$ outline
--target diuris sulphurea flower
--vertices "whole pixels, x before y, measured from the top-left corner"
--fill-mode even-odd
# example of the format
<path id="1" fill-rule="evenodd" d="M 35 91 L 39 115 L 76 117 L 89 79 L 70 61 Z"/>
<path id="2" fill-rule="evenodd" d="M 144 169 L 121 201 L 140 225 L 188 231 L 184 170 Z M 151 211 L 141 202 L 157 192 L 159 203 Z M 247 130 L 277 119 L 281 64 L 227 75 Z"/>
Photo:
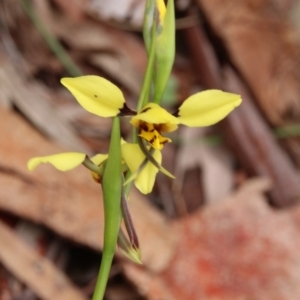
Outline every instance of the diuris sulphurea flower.
<path id="1" fill-rule="evenodd" d="M 172 114 L 167 111 L 156 103 L 149 103 L 143 107 L 140 112 L 136 112 L 130 109 L 126 104 L 123 94 L 119 88 L 109 81 L 101 77 L 95 76 L 82 76 L 74 78 L 64 78 L 61 80 L 63 85 L 67 87 L 83 108 L 92 113 L 102 117 L 127 116 L 131 117 L 130 123 L 137 128 L 137 133 L 140 139 L 144 141 L 154 150 L 150 153 L 148 148 L 142 143 L 136 144 L 122 143 L 121 147 L 122 153 L 122 159 L 126 166 L 133 174 L 130 179 L 134 181 L 136 186 L 143 194 L 147 194 L 151 192 L 153 187 L 156 175 L 159 170 L 168 176 L 173 177 L 170 173 L 161 167 L 162 156 L 160 151 L 166 144 L 172 141 L 161 134 L 171 132 L 177 129 L 179 124 L 181 124 L 191 127 L 209 126 L 219 121 L 228 115 L 234 108 L 240 104 L 241 100 L 239 95 L 229 93 L 218 90 L 208 90 L 193 95 L 186 99 L 179 108 L 176 113 Z M 69 152 L 54 155 L 32 158 L 28 163 L 29 170 L 33 170 L 38 165 L 42 163 L 50 163 L 56 168 L 61 171 L 68 171 L 82 164 L 86 165 L 90 170 L 95 181 L 100 182 L 101 180 L 102 164 L 107 160 L 108 154 L 98 154 L 90 159 L 83 153 Z"/>
<path id="2" fill-rule="evenodd" d="M 161 150 L 167 142 L 172 142 L 169 138 L 164 137 L 162 133 L 167 132 L 171 132 L 177 129 L 179 124 L 182 124 L 191 127 L 202 127 L 212 125 L 218 122 L 224 118 L 236 107 L 241 103 L 241 98 L 239 95 L 218 90 L 208 90 L 194 94 L 185 100 L 176 113 L 172 114 L 167 111 L 156 103 L 149 103 L 138 112 L 133 111 L 127 106 L 122 92 L 117 86 L 102 77 L 89 75 L 91 76 L 82 76 L 74 78 L 64 78 L 60 81 L 73 95 L 84 109 L 92 113 L 102 117 L 125 116 L 131 116 L 131 124 L 137 128 L 138 136 L 147 142 L 156 150 Z"/>
<path id="3" fill-rule="evenodd" d="M 83 153 L 71 152 L 33 158 L 28 161 L 28 169 L 32 171 L 40 164 L 49 163 L 61 171 L 67 171 L 75 168 L 82 164 L 90 171 L 94 180 L 101 184 L 104 212 L 104 229 L 102 259 L 98 277 L 93 296 L 93 300 L 103 300 L 116 245 L 132 260 L 141 264 L 141 253 L 137 236 L 127 204 L 132 181 L 142 193 L 147 194 L 152 191 L 158 170 L 170 177 L 175 177 L 161 166 L 162 156 L 161 149 L 172 140 L 163 134 L 175 131 L 180 124 L 192 127 L 199 127 L 212 125 L 223 119 L 236 107 L 241 103 L 241 96 L 217 90 L 209 90 L 197 93 L 187 98 L 173 114 L 169 112 L 159 105 L 165 91 L 171 72 L 175 56 L 175 9 L 174 0 L 146 0 L 143 27 L 143 35 L 147 50 L 148 60 L 141 89 L 137 103 L 136 111 L 129 108 L 120 89 L 108 80 L 98 76 L 82 76 L 74 78 L 64 78 L 60 81 L 73 95 L 82 107 L 89 112 L 99 116 L 112 118 L 112 126 L 108 154 L 100 154 L 90 157 Z M 121 137 L 121 118 L 126 116 L 131 119 L 133 144 L 124 142 Z M 122 230 L 126 228 L 126 235 Z"/>

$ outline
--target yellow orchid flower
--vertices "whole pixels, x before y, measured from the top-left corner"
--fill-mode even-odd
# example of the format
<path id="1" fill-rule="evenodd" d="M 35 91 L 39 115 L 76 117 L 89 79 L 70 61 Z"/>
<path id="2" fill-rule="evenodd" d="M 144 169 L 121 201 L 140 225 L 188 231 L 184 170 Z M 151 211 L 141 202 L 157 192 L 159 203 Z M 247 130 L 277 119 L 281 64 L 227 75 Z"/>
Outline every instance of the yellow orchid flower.
<path id="1" fill-rule="evenodd" d="M 133 116 L 130 123 L 138 129 L 138 135 L 150 144 L 155 150 L 161 150 L 166 143 L 171 142 L 171 140 L 162 136 L 162 132 L 170 132 L 176 130 L 179 124 L 182 124 L 191 127 L 202 127 L 214 124 L 226 117 L 231 111 L 241 103 L 241 98 L 239 95 L 225 92 L 218 90 L 207 90 L 193 95 L 186 99 L 175 114 L 171 114 L 157 104 L 153 103 L 149 103 L 138 113 L 132 110 L 126 105 L 124 97 L 120 89 L 109 81 L 99 76 L 83 76 L 74 78 L 63 78 L 61 82 L 73 95 L 82 107 L 88 111 L 102 117 L 123 116 Z"/>

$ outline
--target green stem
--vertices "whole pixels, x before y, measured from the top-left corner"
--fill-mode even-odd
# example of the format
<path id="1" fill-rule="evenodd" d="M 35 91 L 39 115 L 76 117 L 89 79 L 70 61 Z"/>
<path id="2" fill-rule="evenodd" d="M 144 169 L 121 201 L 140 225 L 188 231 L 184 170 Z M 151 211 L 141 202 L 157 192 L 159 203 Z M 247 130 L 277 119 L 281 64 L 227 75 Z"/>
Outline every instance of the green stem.
<path id="1" fill-rule="evenodd" d="M 87 155 L 83 163 L 83 165 L 91 171 L 97 174 L 102 175 L 103 173 L 103 166 L 105 163 L 105 162 L 100 166 L 95 165 L 92 161 Z"/>
<path id="2" fill-rule="evenodd" d="M 150 50 L 146 71 L 140 95 L 137 106 L 137 111 L 139 112 L 145 105 L 148 102 L 149 94 L 152 82 L 153 77 L 153 73 L 155 58 L 155 47 L 156 41 L 155 37 L 156 31 L 156 18 L 155 16 L 153 23 L 152 30 L 152 34 Z"/>
<path id="3" fill-rule="evenodd" d="M 120 121 L 118 117 L 114 117 L 109 150 L 109 155 L 105 167 L 103 175 L 102 186 L 103 191 L 104 209 L 105 222 L 104 227 L 104 243 L 101 264 L 97 281 L 94 293 L 92 300 L 102 300 L 104 296 L 107 283 L 116 247 L 122 217 L 121 204 L 122 182 L 122 170 L 120 137 Z"/>
<path id="4" fill-rule="evenodd" d="M 174 179 L 175 177 L 168 171 L 164 168 L 157 162 L 153 156 L 154 150 L 152 147 L 149 152 L 143 141 L 141 137 L 138 137 L 138 143 L 140 147 L 141 150 L 145 156 L 147 160 L 151 162 L 157 169 L 167 176 Z"/>
<path id="5" fill-rule="evenodd" d="M 288 125 L 280 127 L 275 128 L 273 132 L 274 132 L 275 137 L 279 139 L 284 138 L 299 136 L 300 134 L 300 124 L 295 124 L 291 125 Z"/>
<path id="6" fill-rule="evenodd" d="M 106 253 L 103 252 L 100 269 L 98 275 L 97 281 L 92 300 L 102 300 L 104 296 L 110 271 L 114 255 L 114 252 Z"/>
<path id="7" fill-rule="evenodd" d="M 52 50 L 66 70 L 70 73 L 70 75 L 74 77 L 77 76 L 82 75 L 81 71 L 76 65 L 68 54 L 63 47 L 56 38 L 44 25 L 41 19 L 37 15 L 34 10 L 32 6 L 31 1 L 27 0 L 23 0 L 19 3 L 23 6 L 22 7 L 32 22 L 46 42 L 51 50 Z"/>
<path id="8" fill-rule="evenodd" d="M 153 73 L 155 58 L 155 46 L 156 22 L 156 18 L 154 18 L 152 29 L 152 36 L 150 49 L 150 53 L 147 64 L 146 72 L 144 78 L 142 87 L 140 95 L 138 100 L 137 107 L 137 112 L 139 112 L 145 106 L 149 99 L 149 95 L 151 87 L 153 77 Z M 132 135 L 132 139 L 133 143 L 137 143 L 137 129 L 133 127 Z"/>

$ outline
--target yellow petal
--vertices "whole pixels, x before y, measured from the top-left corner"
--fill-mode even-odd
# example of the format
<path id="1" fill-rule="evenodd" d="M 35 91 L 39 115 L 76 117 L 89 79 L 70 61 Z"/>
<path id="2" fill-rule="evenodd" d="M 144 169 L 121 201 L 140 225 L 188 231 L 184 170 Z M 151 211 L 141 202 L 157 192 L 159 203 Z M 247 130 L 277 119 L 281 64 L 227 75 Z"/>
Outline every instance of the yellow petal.
<path id="1" fill-rule="evenodd" d="M 159 131 L 162 132 L 172 132 L 176 130 L 177 130 L 178 126 L 173 124 L 167 123 L 165 124 L 160 124 L 159 127 Z"/>
<path id="2" fill-rule="evenodd" d="M 103 78 L 98 76 L 82 76 L 74 78 L 65 78 L 61 79 L 61 83 L 70 91 L 82 107 L 87 110 L 87 111 L 102 117 L 110 117 L 118 115 L 125 102 L 122 92 L 120 89 L 109 81 Z"/>
<path id="3" fill-rule="evenodd" d="M 156 175 L 158 170 L 151 162 L 147 162 L 145 167 L 138 173 L 135 179 L 135 186 L 139 189 L 141 193 L 146 194 L 150 193 L 152 191 L 154 184 Z M 132 173 L 135 173 L 143 162 L 145 158 L 145 156 L 139 146 L 140 145 L 127 143 L 122 145 L 122 156 L 125 162 Z M 162 157 L 160 150 L 155 150 L 153 154 L 154 159 L 161 165 Z"/>
<path id="4" fill-rule="evenodd" d="M 142 121 L 146 122 L 150 124 L 165 124 L 169 123 L 174 125 L 179 124 L 179 122 L 176 117 L 175 117 L 157 104 L 153 103 L 149 103 L 143 108 L 141 112 L 136 115 L 136 116 L 132 117 L 131 122 L 134 126 L 139 127 L 140 121 Z"/>
<path id="5" fill-rule="evenodd" d="M 97 154 L 91 158 L 91 160 L 94 164 L 98 166 L 102 165 L 103 162 L 108 159 L 108 154 Z M 101 175 L 92 171 L 91 172 L 92 177 L 96 183 L 101 183 L 102 177 Z"/>
<path id="6" fill-rule="evenodd" d="M 163 23 L 164 18 L 166 13 L 166 8 L 164 0 L 156 0 L 156 4 L 159 14 L 159 23 Z"/>
<path id="7" fill-rule="evenodd" d="M 86 154 L 82 153 L 72 152 L 67 152 L 69 153 L 64 153 L 47 156 L 40 157 L 36 157 L 29 160 L 27 164 L 27 168 L 31 171 L 32 171 L 39 165 L 43 163 L 49 163 L 51 164 L 57 169 L 64 172 L 72 169 L 78 166 L 85 160 Z"/>
<path id="8" fill-rule="evenodd" d="M 235 107 L 239 106 L 242 100 L 240 95 L 225 92 L 218 90 L 207 90 L 193 95 L 183 102 L 179 109 L 178 115 L 178 119 L 180 123 L 190 127 L 195 127 L 208 126 L 216 123 L 226 117 Z"/>
<path id="9" fill-rule="evenodd" d="M 108 154 L 98 154 L 94 156 L 91 159 L 94 164 L 98 166 L 99 166 L 108 158 Z"/>

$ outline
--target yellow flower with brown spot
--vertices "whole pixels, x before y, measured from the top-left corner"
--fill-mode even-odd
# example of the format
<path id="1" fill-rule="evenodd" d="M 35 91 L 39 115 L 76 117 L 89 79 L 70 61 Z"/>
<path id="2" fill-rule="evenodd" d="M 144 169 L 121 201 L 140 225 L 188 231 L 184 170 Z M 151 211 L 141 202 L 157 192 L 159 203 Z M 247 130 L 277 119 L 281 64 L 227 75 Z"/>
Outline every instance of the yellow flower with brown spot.
<path id="1" fill-rule="evenodd" d="M 166 133 L 171 132 L 177 129 L 179 124 L 182 124 L 191 127 L 202 127 L 212 125 L 218 122 L 224 118 L 236 107 L 240 105 L 242 99 L 239 95 L 218 90 L 208 90 L 194 94 L 184 101 L 176 113 L 172 114 L 157 104 L 153 103 L 147 104 L 141 111 L 136 113 L 127 106 L 123 95 L 119 88 L 104 78 L 96 76 L 83 76 L 74 78 L 63 78 L 61 82 L 74 96 L 82 107 L 88 111 L 102 117 L 123 116 L 132 116 L 130 123 L 138 129 L 138 135 L 156 150 L 161 150 L 167 142 L 172 142 L 169 138 L 164 137 L 162 133 Z"/>
<path id="2" fill-rule="evenodd" d="M 167 111 L 156 103 L 149 103 L 138 112 L 130 109 L 126 104 L 123 94 L 119 88 L 104 78 L 97 76 L 82 76 L 74 78 L 64 78 L 60 81 L 73 95 L 84 109 L 92 113 L 102 117 L 127 116 L 131 117 L 130 123 L 137 128 L 138 136 L 152 148 L 152 152 L 143 144 L 128 144 L 126 143 L 122 145 L 122 159 L 133 174 L 131 178 L 134 182 L 137 188 L 144 194 L 150 193 L 153 187 L 156 175 L 159 170 L 170 177 L 174 177 L 161 166 L 162 155 L 160 151 L 166 144 L 172 141 L 162 134 L 175 131 L 180 123 L 190 127 L 197 127 L 208 126 L 216 123 L 224 118 L 236 107 L 241 103 L 241 97 L 238 95 L 217 90 L 209 90 L 197 93 L 186 99 L 176 112 L 172 114 Z M 44 162 L 50 162 L 57 168 L 56 160 L 50 156 L 50 157 L 39 158 L 28 165 Z M 82 163 L 84 157 L 77 155 L 72 158 L 71 167 Z M 94 179 L 98 180 L 99 175 L 94 172 Z"/>
<path id="3" fill-rule="evenodd" d="M 148 103 L 141 111 L 141 112 L 131 118 L 131 124 L 138 128 L 138 135 L 149 143 L 154 149 L 161 150 L 166 143 L 171 142 L 169 138 L 162 136 L 161 132 L 171 132 L 177 129 L 179 123 L 178 119 L 169 113 L 164 109 L 157 104 L 153 103 Z"/>

